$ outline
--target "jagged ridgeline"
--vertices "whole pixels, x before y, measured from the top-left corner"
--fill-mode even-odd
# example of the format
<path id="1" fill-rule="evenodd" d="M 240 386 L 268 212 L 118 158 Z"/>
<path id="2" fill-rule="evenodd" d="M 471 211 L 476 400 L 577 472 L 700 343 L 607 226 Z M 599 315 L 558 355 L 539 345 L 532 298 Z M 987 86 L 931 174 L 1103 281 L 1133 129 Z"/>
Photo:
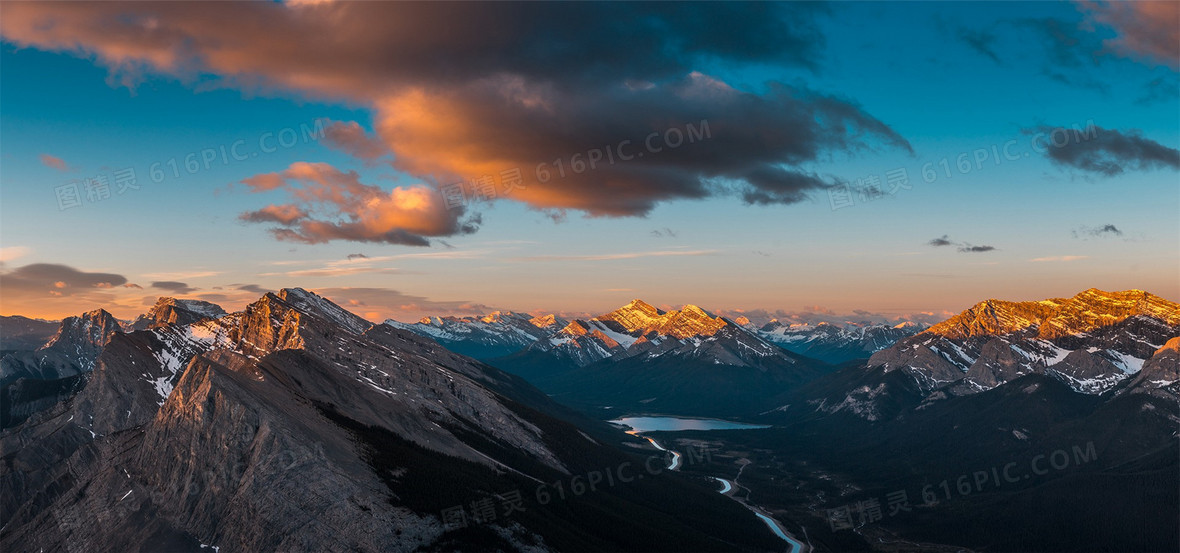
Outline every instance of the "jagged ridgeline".
<path id="1" fill-rule="evenodd" d="M 208 303 L 166 299 L 122 330 L 103 311 L 65 322 L 52 347 L 69 342 L 96 354 L 89 366 L 79 361 L 80 384 L 0 436 L 4 464 L 0 465 L 0 546 L 6 551 L 199 551 L 208 546 L 227 551 L 606 550 L 731 551 L 772 549 L 780 543 L 755 516 L 706 485 L 668 472 L 540 503 L 537 487 L 621 466 L 640 466 L 656 452 L 612 427 L 575 415 L 517 377 L 442 348 L 436 342 L 387 325 L 373 325 L 310 291 L 286 288 L 229 315 Z M 502 511 L 506 497 L 519 497 L 518 510 Z M 473 512 L 460 521 L 446 515 Z"/>

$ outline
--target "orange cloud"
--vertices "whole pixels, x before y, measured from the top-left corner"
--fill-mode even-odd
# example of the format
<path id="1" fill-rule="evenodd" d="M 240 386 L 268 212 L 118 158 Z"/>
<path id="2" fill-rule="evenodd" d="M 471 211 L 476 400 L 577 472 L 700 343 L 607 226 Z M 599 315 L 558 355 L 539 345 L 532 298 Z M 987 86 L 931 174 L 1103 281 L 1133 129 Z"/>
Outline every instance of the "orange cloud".
<path id="1" fill-rule="evenodd" d="M 46 166 L 61 171 L 68 171 L 70 169 L 66 162 L 60 158 L 46 153 L 44 153 L 39 156 L 40 161 Z"/>
<path id="2" fill-rule="evenodd" d="M 331 121 L 325 128 L 325 135 L 324 139 L 326 143 L 351 155 L 370 163 L 390 152 L 381 140 L 368 134 L 356 121 L 348 122 Z"/>
<path id="3" fill-rule="evenodd" d="M 1134 1 L 1102 2 L 1084 1 L 1080 3 L 1084 11 L 1088 11 L 1095 20 L 1114 29 L 1119 36 L 1105 41 L 1107 46 L 1126 55 L 1149 58 L 1175 69 L 1180 68 L 1180 2 L 1166 0 L 1162 1 Z"/>
<path id="4" fill-rule="evenodd" d="M 342 100 L 374 108 L 379 143 L 355 123 L 334 123 L 326 129 L 327 142 L 369 162 L 391 152 L 394 166 L 438 187 L 490 177 L 493 183 L 482 195 L 522 202 L 541 209 L 577 209 L 596 216 L 646 215 L 659 202 L 736 193 L 748 203 L 795 203 L 830 183 L 799 168 L 832 152 L 862 148 L 867 139 L 910 151 L 907 140 L 849 100 L 771 82 L 764 93 L 741 92 L 694 69 L 704 62 L 773 63 L 815 68 L 822 39 L 813 20 L 825 9 L 809 3 L 694 4 L 620 3 L 607 9 L 587 3 L 531 3 L 507 11 L 490 4 L 467 4 L 462 11 L 439 3 L 353 2 L 288 5 L 277 3 L 12 3 L 0 25 L 4 38 L 20 45 L 92 56 L 110 68 L 115 80 L 134 83 L 146 71 L 194 80 L 217 76 L 219 86 L 296 92 L 318 99 Z M 299 198 L 341 206 L 362 199 L 356 218 L 293 218 L 297 212 L 261 211 L 251 216 L 279 224 L 276 237 L 311 243 L 335 239 L 415 244 L 464 229 L 415 187 L 378 195 L 343 180 L 308 188 L 300 194 L 345 194 L 348 198 Z M 318 182 L 293 164 L 284 175 L 268 174 L 244 182 L 255 191 L 289 188 L 290 179 Z M 705 143 L 686 140 L 687 125 L 705 126 L 710 130 Z M 520 186 L 505 185 L 505 172 L 521 176 Z M 716 34 L 716 28 L 741 28 L 741 33 Z"/>
<path id="5" fill-rule="evenodd" d="M 415 245 L 429 245 L 427 237 L 446 236 L 474 231 L 477 220 L 460 221 L 461 209 L 448 209 L 438 191 L 425 186 L 397 187 L 390 191 L 360 182 L 360 176 L 354 171 L 343 172 L 325 163 L 295 162 L 285 171 L 254 176 L 242 182 L 255 193 L 281 189 L 289 194 L 295 203 L 267 206 L 259 210 L 241 214 L 240 218 L 245 221 L 278 224 L 270 231 L 279 239 L 313 244 L 337 240 Z"/>

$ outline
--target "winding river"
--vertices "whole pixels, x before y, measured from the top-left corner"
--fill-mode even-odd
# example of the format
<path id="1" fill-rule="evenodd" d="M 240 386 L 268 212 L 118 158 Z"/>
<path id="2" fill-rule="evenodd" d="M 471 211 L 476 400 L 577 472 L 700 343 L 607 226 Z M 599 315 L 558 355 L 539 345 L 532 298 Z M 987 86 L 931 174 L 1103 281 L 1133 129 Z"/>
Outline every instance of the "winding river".
<path id="1" fill-rule="evenodd" d="M 665 448 L 653 438 L 642 435 L 643 432 L 697 430 L 726 430 L 768 428 L 764 425 L 757 425 L 712 419 L 699 419 L 671 417 L 642 416 L 644 417 L 624 417 L 607 422 L 629 428 L 628 433 L 644 438 L 659 450 L 671 453 L 673 457 L 667 468 L 671 470 L 679 470 L 682 457 L 679 452 Z M 735 482 L 717 477 L 710 477 L 723 485 L 720 493 L 740 503 L 766 524 L 773 533 L 789 545 L 789 553 L 802 553 L 807 551 L 803 543 L 795 539 L 784 529 L 780 523 L 757 507 L 750 504 L 734 495 L 737 486 Z"/>

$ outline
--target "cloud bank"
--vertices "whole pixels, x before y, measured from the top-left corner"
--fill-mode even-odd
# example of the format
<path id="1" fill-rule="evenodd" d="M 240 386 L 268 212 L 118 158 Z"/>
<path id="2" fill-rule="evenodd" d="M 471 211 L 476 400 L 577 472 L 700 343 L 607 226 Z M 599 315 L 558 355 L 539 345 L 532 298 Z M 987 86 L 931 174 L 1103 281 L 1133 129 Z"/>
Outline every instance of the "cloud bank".
<path id="1" fill-rule="evenodd" d="M 325 128 L 325 141 L 369 163 L 383 159 L 434 188 L 488 177 L 497 179 L 497 196 L 544 210 L 577 210 L 593 216 L 643 216 L 661 202 L 734 193 L 749 204 L 790 204 L 831 184 L 805 167 L 834 153 L 884 147 L 911 152 L 907 139 L 849 99 L 783 83 L 768 83 L 763 93 L 744 92 L 698 70 L 706 63 L 777 64 L 817 70 L 824 41 L 816 29 L 827 8 L 813 3 L 613 4 L 608 7 L 587 3 L 466 4 L 461 11 L 446 3 L 343 2 L 288 5 L 277 3 L 149 3 L 13 4 L 6 7 L 0 33 L 16 44 L 92 57 L 109 68 L 115 81 L 132 84 L 153 73 L 212 85 L 346 102 L 374 109 L 374 136 L 355 123 L 333 122 Z M 278 224 L 273 233 L 280 239 L 310 243 L 343 240 L 423 245 L 429 238 L 466 232 L 472 229 L 437 211 L 423 186 L 379 195 L 371 188 L 345 201 L 377 204 L 353 221 L 327 205 L 296 203 L 266 207 L 243 215 L 243 220 Z M 707 140 L 681 144 L 671 130 L 708 124 Z M 259 181 L 294 181 L 294 165 L 283 174 L 258 175 Z M 518 170 L 522 180 L 508 192 L 500 176 Z M 579 163 L 598 155 L 604 160 L 583 171 Z M 329 208 L 323 217 L 309 207 Z"/>

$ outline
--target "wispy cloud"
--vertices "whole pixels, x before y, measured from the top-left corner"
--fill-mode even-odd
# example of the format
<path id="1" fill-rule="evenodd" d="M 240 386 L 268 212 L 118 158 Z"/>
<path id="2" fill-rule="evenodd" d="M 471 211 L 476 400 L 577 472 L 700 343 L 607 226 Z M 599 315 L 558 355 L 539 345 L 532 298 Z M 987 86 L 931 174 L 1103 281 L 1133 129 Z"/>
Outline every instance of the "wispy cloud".
<path id="1" fill-rule="evenodd" d="M 387 318 L 399 318 L 399 320 L 413 320 L 425 314 L 436 315 L 479 315 L 498 310 L 494 307 L 470 301 L 442 301 L 403 293 L 397 290 L 381 288 L 345 287 L 334 287 L 330 288 L 314 288 L 315 292 L 350 310 L 374 322 Z"/>
<path id="2" fill-rule="evenodd" d="M 163 281 L 175 281 L 192 279 L 220 275 L 222 271 L 181 271 L 177 272 L 170 272 L 148 273 L 143 274 L 142 276 L 149 279 L 157 279 Z"/>
<path id="3" fill-rule="evenodd" d="M 942 247 L 957 246 L 958 252 L 969 253 L 979 253 L 993 251 L 997 249 L 989 245 L 974 245 L 969 243 L 963 242 L 962 243 L 951 240 L 947 234 L 940 237 L 928 241 L 927 244 L 934 247 Z"/>
<path id="4" fill-rule="evenodd" d="M 32 251 L 30 248 L 23 246 L 9 246 L 5 247 L 0 247 L 0 263 L 8 262 L 26 256 Z"/>
<path id="5" fill-rule="evenodd" d="M 990 59 L 997 64 L 1002 64 L 1001 60 L 995 50 L 996 35 L 990 31 L 982 29 L 972 29 L 965 27 L 958 27 L 955 31 L 955 36 L 962 41 L 972 49 Z"/>
<path id="6" fill-rule="evenodd" d="M 39 156 L 41 163 L 47 167 L 60 171 L 70 171 L 71 169 L 67 163 L 63 159 L 46 153 L 44 153 Z"/>
<path id="7" fill-rule="evenodd" d="M 1078 255 L 1065 255 L 1063 256 L 1054 256 L 1035 258 L 1028 260 L 1031 262 L 1066 262 L 1086 259 L 1090 256 Z"/>
<path id="8" fill-rule="evenodd" d="M 996 250 L 996 248 L 992 246 L 988 245 L 976 245 L 964 244 L 958 248 L 958 252 L 969 253 L 979 253 L 988 252 Z"/>
<path id="9" fill-rule="evenodd" d="M 314 277 L 329 277 L 346 276 L 360 274 L 404 274 L 402 270 L 397 268 L 360 266 L 351 267 L 345 266 L 339 267 L 329 267 L 314 269 L 296 270 L 279 273 L 262 273 L 258 276 Z"/>
<path id="10" fill-rule="evenodd" d="M 1081 226 L 1071 231 L 1072 237 L 1077 238 L 1093 237 L 1097 238 L 1113 236 L 1122 236 L 1123 232 L 1111 223 L 1099 226 Z"/>
<path id="11" fill-rule="evenodd" d="M 718 250 L 665 250 L 663 251 L 633 252 L 626 253 L 579 255 L 549 255 L 518 257 L 511 259 L 515 261 L 537 262 L 556 261 L 597 261 L 653 257 L 696 256 L 714 255 Z"/>

